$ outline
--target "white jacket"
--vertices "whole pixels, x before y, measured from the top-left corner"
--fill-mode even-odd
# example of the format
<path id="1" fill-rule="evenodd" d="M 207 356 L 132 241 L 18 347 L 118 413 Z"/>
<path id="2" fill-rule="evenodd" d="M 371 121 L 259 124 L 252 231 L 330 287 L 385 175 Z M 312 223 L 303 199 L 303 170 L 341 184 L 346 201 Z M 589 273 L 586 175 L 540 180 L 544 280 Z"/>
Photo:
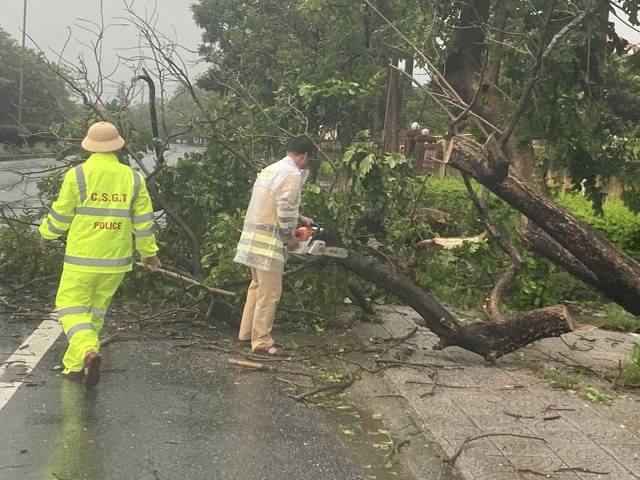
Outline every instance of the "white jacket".
<path id="1" fill-rule="evenodd" d="M 234 261 L 261 270 L 275 272 L 284 272 L 285 250 L 286 241 L 297 226 L 302 187 L 308 176 L 308 170 L 300 169 L 291 158 L 287 156 L 281 160 L 268 166 L 259 173 L 253 187 L 252 195 L 247 211 L 241 236 Z"/>

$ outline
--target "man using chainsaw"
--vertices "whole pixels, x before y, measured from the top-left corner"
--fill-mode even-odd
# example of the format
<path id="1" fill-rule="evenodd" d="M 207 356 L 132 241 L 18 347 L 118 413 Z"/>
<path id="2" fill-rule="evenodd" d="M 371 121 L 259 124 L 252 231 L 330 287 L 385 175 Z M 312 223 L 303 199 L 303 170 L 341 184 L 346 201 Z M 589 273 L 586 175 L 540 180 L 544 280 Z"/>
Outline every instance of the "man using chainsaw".
<path id="1" fill-rule="evenodd" d="M 315 144 L 307 137 L 301 136 L 291 140 L 286 157 L 262 170 L 258 175 L 253 187 L 252 194 L 234 261 L 250 267 L 252 279 L 247 295 L 239 332 L 239 341 L 251 341 L 251 347 L 254 352 L 270 355 L 279 355 L 283 352 L 276 347 L 271 335 L 277 306 L 282 292 L 282 281 L 285 259 L 285 245 L 290 250 L 294 249 L 299 242 L 295 235 L 298 225 L 311 227 L 313 221 L 299 213 L 302 187 L 308 176 L 311 159 L 316 150 Z"/>
<path id="2" fill-rule="evenodd" d="M 152 205 L 143 176 L 129 167 L 119 162 L 115 153 L 123 147 L 125 142 L 111 123 L 99 122 L 92 125 L 82 143 L 84 149 L 92 153 L 86 161 L 66 173 L 59 195 L 39 228 L 42 246 L 68 232 L 62 276 L 56 298 L 56 313 L 69 342 L 63 361 L 63 375 L 70 379 L 81 380 L 89 388 L 99 383 L 101 361 L 99 336 L 110 301 L 127 273 L 133 269 L 132 250 L 135 234 L 135 247 L 145 263 L 153 269 L 160 268 L 160 262 L 156 255 L 158 250 L 153 230 L 154 217 Z"/>

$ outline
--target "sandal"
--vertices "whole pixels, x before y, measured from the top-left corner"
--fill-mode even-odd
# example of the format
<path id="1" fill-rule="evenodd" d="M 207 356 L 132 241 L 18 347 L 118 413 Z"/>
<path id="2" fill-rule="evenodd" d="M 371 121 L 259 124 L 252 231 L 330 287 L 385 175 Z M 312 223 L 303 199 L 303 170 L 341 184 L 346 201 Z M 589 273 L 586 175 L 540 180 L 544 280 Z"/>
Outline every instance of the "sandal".
<path id="1" fill-rule="evenodd" d="M 284 357 L 288 356 L 284 351 L 284 350 L 274 345 L 268 347 L 263 347 L 256 349 L 253 353 L 257 355 L 272 357 Z"/>

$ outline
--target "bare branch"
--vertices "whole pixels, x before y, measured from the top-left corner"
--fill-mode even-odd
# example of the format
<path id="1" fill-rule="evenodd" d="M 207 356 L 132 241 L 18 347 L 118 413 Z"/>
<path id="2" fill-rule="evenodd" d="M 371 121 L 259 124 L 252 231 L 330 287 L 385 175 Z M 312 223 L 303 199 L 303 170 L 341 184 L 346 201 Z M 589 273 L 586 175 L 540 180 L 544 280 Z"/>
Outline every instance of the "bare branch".
<path id="1" fill-rule="evenodd" d="M 545 16 L 544 23 L 539 36 L 538 51 L 535 62 L 530 71 L 522 93 L 517 104 L 514 112 L 511 116 L 508 124 L 504 131 L 500 141 L 501 149 L 504 149 L 511 135 L 512 135 L 530 97 L 534 85 L 539 80 L 544 60 L 563 36 L 575 26 L 580 23 L 587 13 L 586 11 L 581 12 L 570 22 L 566 25 L 553 37 L 549 43 L 545 46 L 545 39 L 547 36 L 551 21 L 551 17 L 555 0 L 549 0 L 547 3 L 547 9 Z"/>

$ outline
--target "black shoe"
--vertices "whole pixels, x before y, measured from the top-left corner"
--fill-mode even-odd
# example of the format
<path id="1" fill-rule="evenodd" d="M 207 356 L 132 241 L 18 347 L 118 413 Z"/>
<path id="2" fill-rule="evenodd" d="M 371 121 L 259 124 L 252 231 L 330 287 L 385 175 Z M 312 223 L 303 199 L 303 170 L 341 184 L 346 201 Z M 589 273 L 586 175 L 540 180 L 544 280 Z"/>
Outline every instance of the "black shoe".
<path id="1" fill-rule="evenodd" d="M 99 383 L 100 379 L 100 371 L 101 357 L 98 353 L 91 351 L 85 355 L 84 364 L 84 372 L 83 383 L 88 387 L 94 387 Z"/>

